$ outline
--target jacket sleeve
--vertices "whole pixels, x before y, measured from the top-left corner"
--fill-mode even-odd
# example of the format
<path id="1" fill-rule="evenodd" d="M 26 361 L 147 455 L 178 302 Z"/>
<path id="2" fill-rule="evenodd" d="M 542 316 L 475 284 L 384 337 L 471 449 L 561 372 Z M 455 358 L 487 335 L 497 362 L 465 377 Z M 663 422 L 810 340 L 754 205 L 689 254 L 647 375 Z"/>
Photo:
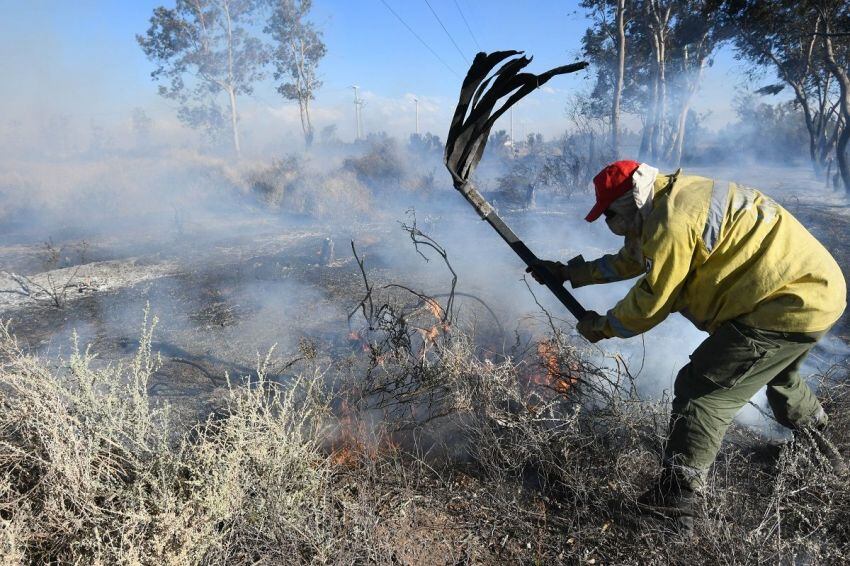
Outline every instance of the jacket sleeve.
<path id="1" fill-rule="evenodd" d="M 632 257 L 625 246 L 618 253 L 605 255 L 598 259 L 570 266 L 570 279 L 573 289 L 587 285 L 613 282 L 633 278 L 644 272 L 644 265 Z"/>
<path id="2" fill-rule="evenodd" d="M 608 325 L 611 335 L 626 338 L 645 332 L 663 321 L 670 313 L 691 269 L 697 238 L 690 226 L 683 222 L 677 223 L 664 220 L 656 223 L 646 231 L 642 248 L 647 267 L 645 275 L 639 279 L 629 293 L 607 313 Z"/>

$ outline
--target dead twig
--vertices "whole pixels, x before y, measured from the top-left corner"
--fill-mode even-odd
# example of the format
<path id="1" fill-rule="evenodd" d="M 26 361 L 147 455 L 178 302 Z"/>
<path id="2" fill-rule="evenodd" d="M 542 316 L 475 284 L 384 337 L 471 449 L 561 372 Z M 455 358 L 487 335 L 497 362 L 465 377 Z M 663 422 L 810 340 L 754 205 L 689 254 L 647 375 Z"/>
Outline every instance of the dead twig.
<path id="1" fill-rule="evenodd" d="M 352 251 L 363 279 L 366 291 L 364 296 L 354 309 L 348 315 L 348 320 L 349 330 L 351 327 L 351 320 L 358 310 L 361 310 L 364 317 L 368 324 L 370 330 L 374 330 L 374 320 L 375 310 L 372 298 L 372 287 L 369 282 L 365 269 L 364 264 L 365 259 L 361 259 L 357 253 L 354 241 L 352 239 L 351 244 Z"/>

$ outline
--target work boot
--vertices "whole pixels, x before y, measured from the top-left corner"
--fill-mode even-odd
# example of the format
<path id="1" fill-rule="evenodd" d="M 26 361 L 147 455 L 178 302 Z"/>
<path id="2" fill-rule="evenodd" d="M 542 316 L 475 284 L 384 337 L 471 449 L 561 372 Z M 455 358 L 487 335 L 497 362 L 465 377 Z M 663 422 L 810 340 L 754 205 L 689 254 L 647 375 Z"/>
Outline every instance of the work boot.
<path id="1" fill-rule="evenodd" d="M 814 455 L 816 461 L 829 463 L 828 464 L 837 475 L 845 475 L 848 471 L 848 466 L 845 460 L 838 450 L 825 433 L 826 426 L 822 424 L 804 426 L 794 431 L 793 447 L 796 448 L 810 449 Z"/>
<path id="2" fill-rule="evenodd" d="M 669 468 L 665 468 L 660 477 L 653 486 L 637 499 L 637 506 L 640 513 L 653 516 L 671 521 L 676 531 L 689 538 L 693 535 L 694 521 L 701 498 L 700 490 L 695 490 L 691 483 L 682 479 Z"/>

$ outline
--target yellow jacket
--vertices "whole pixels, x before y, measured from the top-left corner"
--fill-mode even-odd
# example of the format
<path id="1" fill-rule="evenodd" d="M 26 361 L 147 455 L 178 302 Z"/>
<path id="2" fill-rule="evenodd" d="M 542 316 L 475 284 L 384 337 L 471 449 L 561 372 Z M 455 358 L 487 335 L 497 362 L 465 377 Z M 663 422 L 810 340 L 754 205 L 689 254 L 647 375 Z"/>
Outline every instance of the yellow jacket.
<path id="1" fill-rule="evenodd" d="M 846 306 L 846 285 L 842 272 L 830 254 L 788 211 L 756 189 L 697 176 L 659 176 L 655 182 L 652 209 L 644 221 L 640 246 L 642 258 L 632 257 L 628 249 L 576 266 L 571 272 L 572 287 L 628 279 L 643 274 L 628 294 L 607 313 L 606 335 L 626 338 L 649 330 L 673 312 L 680 312 L 698 327 L 711 333 L 723 322 L 734 319 L 750 326 L 768 330 L 792 332 L 813 332 L 825 330 L 837 321 Z"/>

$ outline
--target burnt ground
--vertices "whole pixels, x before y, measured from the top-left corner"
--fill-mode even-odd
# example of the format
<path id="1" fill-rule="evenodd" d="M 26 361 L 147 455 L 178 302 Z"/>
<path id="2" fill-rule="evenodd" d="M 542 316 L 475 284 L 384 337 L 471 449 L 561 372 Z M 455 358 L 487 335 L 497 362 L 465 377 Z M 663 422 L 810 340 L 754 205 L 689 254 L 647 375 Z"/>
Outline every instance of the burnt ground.
<path id="1" fill-rule="evenodd" d="M 30 348 L 54 358 L 68 355 L 73 331 L 105 363 L 127 360 L 135 351 L 146 304 L 159 319 L 154 345 L 164 359 L 151 393 L 201 408 L 231 378 L 253 374 L 259 355 L 274 346 L 280 368 L 297 353 L 302 340 L 307 340 L 332 360 L 351 354 L 348 315 L 364 295 L 362 274 L 350 249 L 354 240 L 371 282 L 377 288 L 393 282 L 434 295 L 448 291 L 450 278 L 438 257 L 427 263 L 420 258 L 399 222 L 411 220 L 401 211 L 377 213 L 366 221 L 340 225 L 308 219 L 259 214 L 196 219 L 190 226 L 164 224 L 160 229 L 129 231 L 125 234 L 88 234 L 82 229 L 55 228 L 52 234 L 9 233 L 0 249 L 0 290 L 20 289 L 8 273 L 24 274 L 44 286 L 69 284 L 63 308 L 57 308 L 44 295 L 35 299 L 14 293 L 0 293 L 0 319 L 11 319 L 11 329 Z M 496 293 L 499 278 L 517 280 L 522 268 L 500 240 L 465 208 L 446 209 L 434 206 L 418 226 L 448 246 L 454 267 L 478 266 L 461 276 L 457 290 L 473 296 L 458 299 L 462 309 L 481 317 L 476 331 L 487 335 L 488 349 L 495 349 L 514 339 L 513 329 L 535 306 L 520 286 L 509 295 Z M 752 169 L 717 172 L 764 189 L 798 217 L 829 249 L 849 277 L 850 251 L 845 243 L 850 230 L 850 206 L 837 194 L 815 183 L 807 171 L 794 169 L 783 175 Z M 569 258 L 579 250 L 589 257 L 608 251 L 610 241 L 597 242 L 577 218 L 587 205 L 580 196 L 577 202 L 560 202 L 530 211 L 511 209 L 502 211 L 509 223 L 541 257 Z M 850 344 L 850 315 L 845 314 L 831 334 Z M 329 261 L 321 257 L 328 238 L 334 243 L 334 257 Z M 496 311 L 498 333 L 493 328 L 493 316 L 483 310 L 482 303 Z M 511 304 L 518 290 L 525 295 L 521 306 Z M 473 227 L 459 233 L 456 227 Z M 363 321 L 355 315 L 354 327 Z"/>
<path id="2" fill-rule="evenodd" d="M 101 364 L 129 361 L 137 349 L 145 308 L 159 320 L 152 347 L 161 354 L 163 363 L 150 387 L 151 394 L 190 411 L 206 411 L 210 403 L 227 385 L 227 380 L 255 375 L 259 356 L 274 348 L 270 378 L 284 380 L 286 373 L 274 374 L 275 368 L 285 368 L 305 340 L 330 360 L 339 360 L 362 348 L 347 336 L 364 322 L 358 314 L 350 325 L 347 317 L 365 294 L 363 275 L 351 250 L 352 239 L 365 266 L 370 284 L 377 288 L 392 282 L 436 294 L 450 290 L 445 265 L 428 265 L 421 259 L 393 216 L 373 222 L 336 228 L 305 222 L 283 228 L 268 219 L 222 226 L 213 234 L 202 231 L 129 242 L 74 234 L 72 239 L 51 238 L 51 246 L 59 252 L 50 254 L 43 240 L 0 247 L 0 290 L 20 291 L 10 273 L 22 274 L 44 287 L 68 285 L 59 309 L 45 293 L 25 297 L 18 292 L 0 293 L 0 319 L 11 321 L 11 330 L 26 347 L 56 361 L 69 356 L 74 332 L 81 347 L 90 347 Z M 457 302 L 466 313 L 483 309 L 481 302 L 462 293 Z M 323 258 L 327 239 L 333 240 L 334 257 Z"/>
<path id="3" fill-rule="evenodd" d="M 347 257 L 320 266 L 319 256 L 326 233 L 301 229 L 284 237 L 274 233 L 259 233 L 249 238 L 232 238 L 190 246 L 175 244 L 137 257 L 84 263 L 72 280 L 65 308 L 54 308 L 46 298 L 38 301 L 6 295 L 17 303 L 6 307 L 3 317 L 12 319 L 12 331 L 32 349 L 51 354 L 67 353 L 71 332 L 77 330 L 81 344 L 89 344 L 104 363 L 128 358 L 136 349 L 145 305 L 160 319 L 154 345 L 165 361 L 152 390 L 159 395 L 192 397 L 205 394 L 225 383 L 225 372 L 235 377 L 250 374 L 256 366 L 256 351 L 269 348 L 282 337 L 308 336 L 314 339 L 331 341 L 340 332 L 337 303 L 354 295 L 360 276 L 353 260 Z M 27 255 L 17 245 L 7 266 L 35 276 L 29 267 L 38 262 L 25 256 L 41 255 L 40 243 Z M 58 269 L 58 281 L 65 281 L 74 266 Z M 280 345 L 287 351 L 292 349 L 292 341 Z M 80 288 L 76 282 L 95 282 Z"/>

